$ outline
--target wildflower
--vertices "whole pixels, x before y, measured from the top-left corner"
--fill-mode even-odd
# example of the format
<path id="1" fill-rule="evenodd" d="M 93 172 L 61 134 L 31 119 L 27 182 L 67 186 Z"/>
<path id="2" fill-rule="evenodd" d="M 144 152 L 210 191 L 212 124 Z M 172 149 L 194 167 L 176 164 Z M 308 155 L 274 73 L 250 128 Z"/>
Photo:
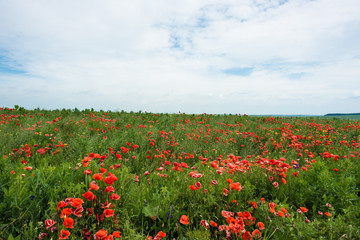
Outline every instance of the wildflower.
<path id="1" fill-rule="evenodd" d="M 259 222 L 258 221 L 257 225 L 259 229 L 260 230 L 264 230 L 265 229 L 264 224 L 265 223 Z"/>
<path id="2" fill-rule="evenodd" d="M 212 221 L 210 221 L 210 225 L 214 227 L 217 227 L 218 225 L 216 222 Z"/>
<path id="3" fill-rule="evenodd" d="M 103 213 L 104 214 L 106 218 L 108 218 L 112 216 L 114 216 L 114 210 L 110 209 L 105 209 Z"/>
<path id="4" fill-rule="evenodd" d="M 333 206 L 329 203 L 326 203 L 326 206 L 330 208 L 331 207 Z"/>
<path id="5" fill-rule="evenodd" d="M 231 179 L 227 179 L 227 181 L 229 184 L 233 183 L 233 180 Z"/>
<path id="6" fill-rule="evenodd" d="M 102 229 L 95 233 L 95 236 L 100 239 L 104 239 L 107 235 L 107 231 L 103 229 Z"/>
<path id="7" fill-rule="evenodd" d="M 116 176 L 113 174 L 109 172 L 108 175 L 109 176 L 105 178 L 104 181 L 106 183 L 109 185 L 111 185 L 116 181 L 118 180 Z"/>
<path id="8" fill-rule="evenodd" d="M 85 198 L 89 201 L 91 201 L 95 199 L 96 197 L 91 191 L 87 191 L 89 192 L 86 192 L 83 194 L 84 198 Z"/>
<path id="9" fill-rule="evenodd" d="M 110 197 L 111 200 L 119 200 L 120 198 L 121 197 L 117 194 L 113 193 L 112 194 Z"/>
<path id="10" fill-rule="evenodd" d="M 227 211 L 223 210 L 222 211 L 221 213 L 224 218 L 225 216 L 225 218 L 234 216 L 234 213 L 232 212 Z"/>
<path id="11" fill-rule="evenodd" d="M 103 177 L 102 174 L 98 173 L 99 174 L 94 174 L 93 177 L 96 181 L 97 180 L 102 181 Z"/>
<path id="12" fill-rule="evenodd" d="M 89 164 L 92 158 L 90 157 L 84 157 L 83 162 L 82 160 L 83 166 L 83 167 L 87 167 Z"/>
<path id="13" fill-rule="evenodd" d="M 154 240 L 159 240 L 165 237 L 166 237 L 166 233 L 165 233 L 161 231 L 159 232 L 158 233 L 155 237 Z"/>
<path id="14" fill-rule="evenodd" d="M 180 219 L 180 223 L 184 224 L 185 225 L 189 224 L 189 219 L 186 215 L 182 215 Z"/>
<path id="15" fill-rule="evenodd" d="M 70 232 L 67 230 L 62 229 L 60 232 L 60 236 L 59 240 L 66 239 L 68 239 L 69 235 L 70 237 Z"/>
<path id="16" fill-rule="evenodd" d="M 64 207 L 68 205 L 63 201 L 60 201 L 57 206 L 57 210 L 59 211 L 59 209 Z"/>
<path id="17" fill-rule="evenodd" d="M 45 221 L 46 229 L 52 228 L 51 227 L 55 224 L 57 223 L 53 220 L 53 219 L 49 219 Z"/>
<path id="18" fill-rule="evenodd" d="M 63 223 L 66 228 L 74 228 L 73 223 L 74 225 L 74 220 L 71 218 L 66 217 L 64 220 L 64 223 Z"/>
<path id="19" fill-rule="evenodd" d="M 252 239 L 251 235 L 249 231 L 245 231 L 242 236 L 242 237 L 244 240 L 251 239 Z"/>
<path id="20" fill-rule="evenodd" d="M 113 186 L 110 185 L 105 188 L 105 192 L 110 193 L 111 192 L 115 192 L 115 190 Z"/>
<path id="21" fill-rule="evenodd" d="M 231 190 L 235 190 L 240 191 L 242 189 L 240 183 L 238 182 L 234 183 L 230 183 L 230 188 Z"/>
<path id="22" fill-rule="evenodd" d="M 64 218 L 71 215 L 72 211 L 72 209 L 70 208 L 65 208 L 61 211 L 60 218 Z"/>
<path id="23" fill-rule="evenodd" d="M 89 169 L 85 170 L 84 173 L 85 175 L 89 175 L 92 174 L 92 171 Z"/>
<path id="24" fill-rule="evenodd" d="M 252 236 L 256 238 L 260 238 L 261 236 L 261 232 L 257 229 L 256 229 L 252 232 Z"/>
<path id="25" fill-rule="evenodd" d="M 271 213 L 275 213 L 275 209 L 276 205 L 274 202 L 270 202 L 269 205 L 270 211 Z"/>
<path id="26" fill-rule="evenodd" d="M 323 212 L 319 211 L 318 212 L 319 215 L 323 215 Z"/>
<path id="27" fill-rule="evenodd" d="M 185 162 L 181 162 L 181 166 L 185 168 L 189 168 L 189 167 Z"/>
<path id="28" fill-rule="evenodd" d="M 93 181 L 90 183 L 90 187 L 89 191 L 92 190 L 93 190 L 97 191 L 99 188 L 99 186 L 97 185 L 95 181 Z"/>
<path id="29" fill-rule="evenodd" d="M 228 196 L 229 190 L 228 191 L 225 187 L 223 190 L 223 194 L 226 196 Z"/>
<path id="30" fill-rule="evenodd" d="M 114 236 L 112 237 L 120 238 L 121 236 L 119 231 L 114 231 L 112 235 Z"/>
<path id="31" fill-rule="evenodd" d="M 331 215 L 331 213 L 327 212 L 323 213 L 328 217 L 332 216 Z"/>
<path id="32" fill-rule="evenodd" d="M 211 183 L 211 185 L 215 185 L 218 184 L 216 180 L 212 180 Z"/>
<path id="33" fill-rule="evenodd" d="M 282 217 L 286 217 L 285 216 L 284 212 L 280 211 L 278 211 L 278 216 Z"/>
<path id="34" fill-rule="evenodd" d="M 309 210 L 304 207 L 300 207 L 301 211 L 304 213 L 309 212 L 307 211 Z"/>
<path id="35" fill-rule="evenodd" d="M 43 238 L 49 235 L 46 233 L 40 233 L 38 237 L 39 237 L 40 240 L 45 239 Z"/>
<path id="36" fill-rule="evenodd" d="M 83 215 L 81 214 L 84 210 L 84 208 L 83 207 L 79 207 L 74 210 L 76 211 L 73 211 L 73 214 L 78 217 L 81 217 Z"/>
<path id="37" fill-rule="evenodd" d="M 301 170 L 307 171 L 309 170 L 305 167 L 301 167 Z"/>
<path id="38" fill-rule="evenodd" d="M 206 220 L 201 220 L 200 223 L 200 225 L 204 226 L 206 229 L 210 226 L 209 225 Z"/>
<path id="39" fill-rule="evenodd" d="M 75 208 L 77 208 L 81 206 L 83 202 L 83 200 L 79 198 L 75 198 L 72 203 L 71 206 Z"/>

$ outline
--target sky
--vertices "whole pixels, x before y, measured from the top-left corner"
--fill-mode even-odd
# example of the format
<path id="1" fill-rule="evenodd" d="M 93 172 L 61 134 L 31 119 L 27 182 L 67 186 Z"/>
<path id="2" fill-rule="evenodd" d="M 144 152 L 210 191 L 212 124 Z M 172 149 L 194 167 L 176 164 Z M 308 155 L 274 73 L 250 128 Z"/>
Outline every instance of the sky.
<path id="1" fill-rule="evenodd" d="M 18 105 L 27 109 L 56 109 L 69 108 L 121 111 L 137 111 L 177 113 L 242 114 L 287 114 L 320 115 L 328 113 L 347 113 L 360 112 L 360 0 L 198 0 L 184 0 L 180 1 L 166 0 L 56 0 L 52 1 L 44 0 L 0 0 L 0 107 L 11 107 Z"/>

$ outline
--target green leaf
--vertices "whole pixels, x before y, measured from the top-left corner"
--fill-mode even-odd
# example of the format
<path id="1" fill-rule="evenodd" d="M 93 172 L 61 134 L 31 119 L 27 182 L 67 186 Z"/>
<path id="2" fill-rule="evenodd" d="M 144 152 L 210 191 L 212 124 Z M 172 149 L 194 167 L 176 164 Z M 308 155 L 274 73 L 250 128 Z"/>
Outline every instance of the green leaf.
<path id="1" fill-rule="evenodd" d="M 142 211 L 144 215 L 149 217 L 158 216 L 159 212 L 160 206 L 156 205 L 155 206 L 153 205 L 149 205 L 145 207 L 144 207 Z"/>

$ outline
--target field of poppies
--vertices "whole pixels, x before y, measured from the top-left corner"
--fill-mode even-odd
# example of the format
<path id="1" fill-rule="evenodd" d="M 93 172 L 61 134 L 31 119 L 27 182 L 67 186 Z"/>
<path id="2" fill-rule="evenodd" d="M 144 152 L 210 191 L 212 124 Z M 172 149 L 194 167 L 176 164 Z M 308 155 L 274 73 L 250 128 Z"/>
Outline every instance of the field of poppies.
<path id="1" fill-rule="evenodd" d="M 1 121 L 0 126 L 0 240 L 23 239 L 137 239 L 141 240 L 154 239 L 360 239 L 360 122 L 356 120 L 321 118 L 254 117 L 245 115 L 179 114 L 158 114 L 143 112 L 120 112 L 68 109 L 50 111 L 41 109 L 29 110 L 16 106 L 12 108 L 0 108 Z"/>

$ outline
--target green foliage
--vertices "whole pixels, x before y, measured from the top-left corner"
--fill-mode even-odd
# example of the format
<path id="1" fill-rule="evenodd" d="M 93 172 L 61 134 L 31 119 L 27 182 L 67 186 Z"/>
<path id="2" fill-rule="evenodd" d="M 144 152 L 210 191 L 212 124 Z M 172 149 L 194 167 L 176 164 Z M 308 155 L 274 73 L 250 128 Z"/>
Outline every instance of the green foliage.
<path id="1" fill-rule="evenodd" d="M 94 112 L 94 109 L 30 110 L 15 105 L 14 109 L 0 109 L 2 120 L 0 124 L 0 215 L 0 239 L 37 239 L 40 233 L 49 233 L 48 239 L 58 239 L 59 231 L 65 228 L 57 206 L 59 202 L 69 198 L 82 198 L 84 211 L 81 217 L 71 216 L 75 222 L 69 239 L 81 239 L 81 229 L 86 228 L 92 235 L 104 227 L 110 235 L 115 230 L 121 231 L 122 239 L 144 239 L 148 236 L 155 236 L 161 231 L 167 234 L 166 239 L 223 239 L 227 232 L 211 225 L 206 228 L 203 221 L 214 221 L 220 226 L 230 226 L 230 220 L 222 215 L 223 211 L 233 212 L 235 218 L 246 212 L 250 214 L 253 222 L 245 218 L 244 229 L 251 234 L 258 228 L 258 222 L 264 223 L 265 229 L 260 229 L 263 239 L 355 239 L 359 236 L 360 214 L 360 122 L 344 119 L 261 117 L 254 117 L 234 115 L 157 114 L 142 112 Z M 105 179 L 110 171 L 118 178 L 112 186 L 121 199 L 115 200 L 110 198 L 111 194 L 106 192 L 107 183 L 93 178 L 93 174 L 102 174 Z M 87 211 L 91 208 L 101 217 L 106 203 L 112 203 L 115 216 L 97 220 L 96 214 L 89 215 Z M 101 187 L 98 191 L 92 190 L 97 197 L 97 201 L 87 201 L 84 196 L 93 180 Z M 55 219 L 58 230 L 52 233 L 43 223 L 48 219 Z M 189 217 L 189 225 L 180 224 L 180 219 L 184 215 Z M 84 161 L 86 157 L 92 158 L 87 167 Z M 275 205 L 273 214 L 269 205 L 272 201 Z M 299 212 L 300 207 L 307 208 L 307 212 Z M 232 183 L 239 183 L 241 187 L 237 189 Z M 84 174 L 85 169 L 92 172 L 88 175 Z M 287 216 L 278 215 L 287 210 Z M 236 238 L 235 231 L 229 234 Z"/>

